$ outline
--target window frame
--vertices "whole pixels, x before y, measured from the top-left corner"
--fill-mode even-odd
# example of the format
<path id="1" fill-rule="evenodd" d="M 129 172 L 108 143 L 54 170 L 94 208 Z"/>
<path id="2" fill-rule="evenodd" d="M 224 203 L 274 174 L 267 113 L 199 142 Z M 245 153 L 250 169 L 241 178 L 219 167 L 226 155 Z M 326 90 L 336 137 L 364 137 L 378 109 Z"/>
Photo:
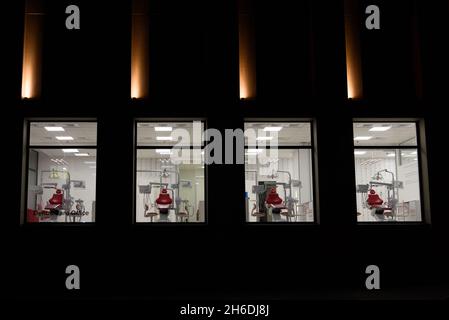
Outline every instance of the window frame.
<path id="1" fill-rule="evenodd" d="M 24 118 L 24 134 L 22 154 L 22 179 L 21 198 L 20 221 L 20 225 L 27 226 L 78 226 L 92 226 L 96 224 L 97 220 L 97 211 L 95 215 L 95 221 L 87 222 L 47 222 L 47 221 L 35 223 L 36 222 L 28 222 L 27 215 L 28 204 L 29 162 L 29 154 L 31 149 L 61 149 L 61 146 L 43 145 L 30 145 L 31 137 L 31 123 L 65 123 L 72 122 L 83 123 L 94 122 L 96 125 L 96 145 L 79 145 L 71 144 L 69 148 L 89 149 L 96 150 L 96 166 L 95 173 L 98 173 L 98 119 L 94 118 Z M 95 176 L 95 202 L 97 197 L 98 183 L 97 176 Z"/>
<path id="2" fill-rule="evenodd" d="M 278 150 L 310 150 L 312 173 L 311 171 L 312 183 L 313 209 L 313 221 L 298 221 L 290 222 L 286 221 L 278 222 L 251 222 L 247 220 L 247 212 L 245 212 L 244 224 L 248 226 L 296 226 L 300 225 L 307 226 L 315 226 L 320 224 L 319 217 L 319 203 L 318 172 L 318 166 L 317 162 L 318 160 L 316 144 L 317 135 L 315 119 L 309 118 L 295 118 L 291 119 L 285 118 L 280 119 L 278 118 L 245 118 L 243 124 L 243 129 L 245 129 L 245 123 L 308 123 L 310 126 L 310 136 L 311 138 L 310 145 L 284 145 L 282 146 L 278 145 Z M 258 146 L 248 146 L 245 141 L 244 150 L 256 148 Z M 245 187 L 246 167 L 246 163 L 244 165 L 243 184 Z M 271 149 L 271 146 L 266 146 L 265 149 Z"/>
<path id="3" fill-rule="evenodd" d="M 424 119 L 410 118 L 384 118 L 354 118 L 352 122 L 352 140 L 354 137 L 354 124 L 359 123 L 377 123 L 381 124 L 398 123 L 415 123 L 416 145 L 392 146 L 379 145 L 365 146 L 356 146 L 353 141 L 353 160 L 354 170 L 353 172 L 354 186 L 357 186 L 356 175 L 355 158 L 354 151 L 359 150 L 380 150 L 403 150 L 412 149 L 417 151 L 419 184 L 420 206 L 420 213 L 421 221 L 358 221 L 357 216 L 356 217 L 356 224 L 364 226 L 379 225 L 422 225 L 431 224 L 430 216 L 428 178 L 424 180 L 424 172 L 427 173 L 426 143 L 425 138 L 425 128 Z M 357 200 L 354 207 L 357 211 Z"/>
<path id="4" fill-rule="evenodd" d="M 188 148 L 192 150 L 196 149 L 205 150 L 205 143 L 202 139 L 200 146 L 189 145 L 189 146 L 174 147 L 173 145 L 152 145 L 138 146 L 138 140 L 137 131 L 139 123 L 191 123 L 195 121 L 201 121 L 204 132 L 207 128 L 207 122 L 205 118 L 135 118 L 133 126 L 134 130 L 133 176 L 133 198 L 132 219 L 131 223 L 136 226 L 171 226 L 175 227 L 180 225 L 192 227 L 197 226 L 203 226 L 208 225 L 208 165 L 204 162 L 204 200 L 205 204 L 204 209 L 204 221 L 194 222 L 180 222 L 176 221 L 172 222 L 153 222 L 149 221 L 145 222 L 137 222 L 137 156 L 138 150 L 174 149 L 179 149 Z"/>

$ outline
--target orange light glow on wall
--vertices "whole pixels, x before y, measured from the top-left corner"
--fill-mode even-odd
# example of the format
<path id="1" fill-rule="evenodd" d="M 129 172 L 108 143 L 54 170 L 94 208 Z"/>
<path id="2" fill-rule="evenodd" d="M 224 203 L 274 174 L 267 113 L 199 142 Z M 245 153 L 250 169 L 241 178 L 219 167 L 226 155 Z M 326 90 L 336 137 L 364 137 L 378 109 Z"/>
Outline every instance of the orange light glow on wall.
<path id="1" fill-rule="evenodd" d="M 345 36 L 346 58 L 347 80 L 347 91 L 349 99 L 360 99 L 363 95 L 362 72 L 360 48 L 359 28 L 357 18 L 357 0 L 345 0 Z"/>
<path id="2" fill-rule="evenodd" d="M 42 38 L 44 14 L 41 5 L 40 1 L 36 1 L 28 0 L 25 7 L 24 28 L 23 62 L 22 69 L 22 80 L 21 95 L 23 99 L 38 98 L 41 92 L 41 74 L 42 52 Z"/>
<path id="3" fill-rule="evenodd" d="M 149 85 L 149 44 L 148 46 L 149 36 L 148 1 L 144 0 L 134 0 L 133 3 L 132 22 L 131 53 L 131 98 L 139 99 L 148 97 Z"/>
<path id="4" fill-rule="evenodd" d="M 254 99 L 256 96 L 256 75 L 255 52 L 255 39 L 254 24 L 251 15 L 249 5 L 250 0 L 240 0 L 239 3 L 239 79 L 240 99 Z"/>

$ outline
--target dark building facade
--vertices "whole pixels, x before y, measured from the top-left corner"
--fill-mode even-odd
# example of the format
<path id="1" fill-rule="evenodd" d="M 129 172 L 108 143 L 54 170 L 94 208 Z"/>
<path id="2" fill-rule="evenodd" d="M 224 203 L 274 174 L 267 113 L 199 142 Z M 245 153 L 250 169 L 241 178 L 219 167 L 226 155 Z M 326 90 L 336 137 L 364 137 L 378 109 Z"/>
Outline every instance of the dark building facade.
<path id="1" fill-rule="evenodd" d="M 448 67 L 449 7 L 448 1 L 302 1 L 248 2 L 224 1 L 151 1 L 140 7 L 129 2 L 81 1 L 48 1 L 31 10 L 23 1 L 7 4 L 3 42 L 3 122 L 6 173 L 4 205 L 5 263 L 9 273 L 12 296 L 17 299 L 61 299 L 146 298 L 158 300 L 214 299 L 273 300 L 388 298 L 448 299 L 447 251 L 449 224 L 445 186 L 448 180 L 446 155 Z M 202 120 L 206 128 L 243 129 L 248 122 L 280 123 L 306 122 L 311 124 L 311 157 L 313 164 L 313 221 L 306 223 L 249 223 L 245 209 L 245 165 L 204 165 L 204 223 L 153 224 L 136 222 L 136 122 L 181 122 L 193 119 Z M 29 171 L 30 123 L 96 122 L 96 170 L 95 221 L 91 223 L 30 223 L 27 219 L 27 187 Z M 355 151 L 354 123 L 417 124 L 416 148 L 419 160 L 420 218 L 416 221 L 368 223 L 358 220 L 359 201 L 356 155 L 372 151 L 373 145 Z M 40 70 L 31 81 L 39 82 L 39 95 L 24 98 L 25 67 Z M 81 290 L 67 290 L 65 267 L 75 264 L 81 269 Z M 367 290 L 365 268 L 377 264 L 381 273 L 381 290 Z M 73 4 L 80 6 L 80 30 L 66 29 L 66 6 Z M 365 8 L 373 4 L 380 8 L 380 30 L 367 30 Z M 27 65 L 25 38 L 39 37 L 39 44 L 32 51 L 41 53 Z M 133 75 L 143 87 L 133 93 Z M 376 148 L 388 152 L 390 145 Z M 140 58 L 144 64 L 133 65 Z M 347 83 L 352 74 L 354 83 Z"/>

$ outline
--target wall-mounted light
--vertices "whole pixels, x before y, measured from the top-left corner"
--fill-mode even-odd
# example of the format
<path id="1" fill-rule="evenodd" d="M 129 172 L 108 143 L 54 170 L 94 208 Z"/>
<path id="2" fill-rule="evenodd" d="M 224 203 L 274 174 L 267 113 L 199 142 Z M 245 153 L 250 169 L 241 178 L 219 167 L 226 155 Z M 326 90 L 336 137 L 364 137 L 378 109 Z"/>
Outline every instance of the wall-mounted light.
<path id="1" fill-rule="evenodd" d="M 360 46 L 360 36 L 357 5 L 357 0 L 345 0 L 344 4 L 345 8 L 345 38 L 346 60 L 347 82 L 347 93 L 349 99 L 358 99 L 362 98 L 363 94 L 362 72 Z"/>
<path id="2" fill-rule="evenodd" d="M 21 97 L 24 99 L 38 98 L 41 93 L 41 75 L 42 53 L 42 36 L 43 30 L 44 12 L 41 0 L 27 0 L 25 6 L 24 29 L 22 76 Z"/>
<path id="3" fill-rule="evenodd" d="M 241 99 L 254 99 L 256 96 L 256 69 L 255 60 L 256 62 L 255 53 L 255 37 L 254 22 L 252 16 L 252 11 L 250 7 L 251 0 L 239 0 L 238 30 L 239 34 L 239 90 Z"/>
<path id="4" fill-rule="evenodd" d="M 133 0 L 132 13 L 131 57 L 131 90 L 130 94 L 132 99 L 140 99 L 148 97 L 149 91 L 149 29 L 148 6 L 148 0 Z"/>

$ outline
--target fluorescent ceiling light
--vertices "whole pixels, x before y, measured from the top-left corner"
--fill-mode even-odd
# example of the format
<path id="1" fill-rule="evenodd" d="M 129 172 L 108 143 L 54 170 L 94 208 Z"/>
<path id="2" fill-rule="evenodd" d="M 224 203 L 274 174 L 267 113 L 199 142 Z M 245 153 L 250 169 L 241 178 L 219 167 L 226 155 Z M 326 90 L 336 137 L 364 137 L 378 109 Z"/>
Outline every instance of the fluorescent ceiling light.
<path id="1" fill-rule="evenodd" d="M 263 129 L 264 131 L 273 132 L 278 132 L 282 130 L 284 128 L 282 127 L 276 127 L 272 126 L 268 126 Z"/>
<path id="2" fill-rule="evenodd" d="M 84 161 L 85 164 L 96 164 L 96 161 Z"/>
<path id="3" fill-rule="evenodd" d="M 155 129 L 154 127 L 155 131 L 164 132 L 170 132 L 174 129 L 171 127 L 155 127 Z"/>
<path id="4" fill-rule="evenodd" d="M 65 171 L 68 169 L 65 167 L 61 168 Z"/>
<path id="5" fill-rule="evenodd" d="M 387 157 L 394 157 L 397 155 L 394 153 L 387 153 Z"/>
<path id="6" fill-rule="evenodd" d="M 416 155 L 417 153 L 417 151 L 415 151 L 411 152 L 412 155 Z"/>
<path id="7" fill-rule="evenodd" d="M 69 141 L 74 140 L 74 138 L 70 136 L 56 136 L 56 139 L 62 141 Z"/>
<path id="8" fill-rule="evenodd" d="M 391 129 L 391 126 L 375 126 L 370 129 L 369 130 L 369 131 L 376 132 L 383 132 L 388 130 Z"/>
<path id="9" fill-rule="evenodd" d="M 75 156 L 81 157 L 85 157 L 90 155 L 87 153 L 76 153 Z"/>
<path id="10" fill-rule="evenodd" d="M 173 137 L 169 136 L 158 136 L 157 135 L 156 140 L 161 141 L 172 141 L 173 139 Z"/>
<path id="11" fill-rule="evenodd" d="M 156 149 L 156 153 L 163 154 L 170 154 L 172 153 L 171 150 L 172 149 Z"/>
<path id="12" fill-rule="evenodd" d="M 414 161 L 417 161 L 419 159 L 415 158 L 414 157 Z"/>
<path id="13" fill-rule="evenodd" d="M 263 149 L 247 149 L 247 154 L 258 154 L 263 152 Z"/>
<path id="14" fill-rule="evenodd" d="M 364 141 L 372 139 L 372 136 L 358 136 L 354 138 L 354 140 L 359 141 Z"/>
<path id="15" fill-rule="evenodd" d="M 272 137 L 260 136 L 262 137 L 257 137 L 256 140 L 260 141 L 264 141 L 271 140 L 274 138 Z"/>
<path id="16" fill-rule="evenodd" d="M 60 132 L 65 131 L 63 127 L 57 126 L 59 127 L 55 126 L 56 127 L 51 126 L 49 127 L 44 127 L 46 131 L 53 132 Z"/>
<path id="17" fill-rule="evenodd" d="M 367 151 L 354 151 L 354 155 L 363 155 L 367 153 Z"/>
<path id="18" fill-rule="evenodd" d="M 63 149 L 61 150 L 65 153 L 79 153 L 79 150 L 77 149 Z"/>

